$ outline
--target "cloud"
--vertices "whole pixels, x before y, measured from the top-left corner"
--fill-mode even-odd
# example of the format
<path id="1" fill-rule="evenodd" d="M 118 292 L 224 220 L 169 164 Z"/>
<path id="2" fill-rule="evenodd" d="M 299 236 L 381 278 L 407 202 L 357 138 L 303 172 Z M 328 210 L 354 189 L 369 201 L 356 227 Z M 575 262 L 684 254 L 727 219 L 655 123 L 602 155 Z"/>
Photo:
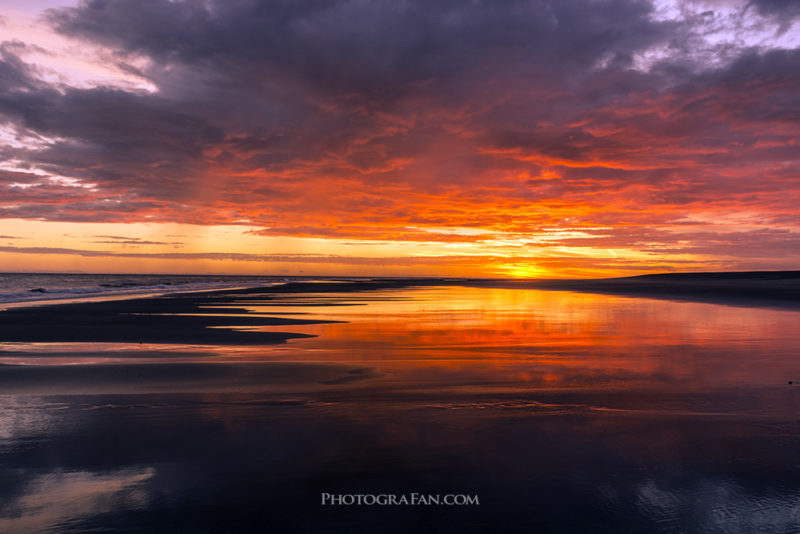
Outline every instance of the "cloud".
<path id="1" fill-rule="evenodd" d="M 146 240 L 135 237 L 97 235 L 99 236 L 93 236 L 95 239 L 90 242 L 100 244 L 116 244 L 137 246 L 150 245 L 164 245 L 181 246 L 186 243 L 179 241 L 156 241 Z"/>
<path id="2" fill-rule="evenodd" d="M 0 216 L 62 221 L 246 224 L 263 234 L 374 240 L 483 242 L 490 233 L 537 234 L 542 228 L 609 227 L 602 241 L 631 243 L 630 234 L 657 236 L 662 250 L 731 231 L 721 227 L 707 234 L 676 231 L 679 221 L 700 210 L 723 216 L 744 211 L 761 213 L 762 234 L 740 231 L 779 256 L 799 204 L 800 51 L 784 28 L 798 17 L 793 2 L 689 2 L 681 11 L 668 2 L 604 0 L 457 2 L 324 0 L 307 2 L 255 1 L 96 0 L 46 12 L 42 21 L 62 36 L 102 49 L 104 55 L 153 86 L 153 91 L 98 83 L 93 86 L 49 81 L 26 57 L 24 36 L 0 47 L 0 118 L 17 138 L 38 140 L 1 147 Z M 487 234 L 458 235 L 422 230 L 418 228 L 477 228 Z M 691 244 L 713 257 L 715 247 Z M 731 250 L 720 245 L 720 259 Z"/>
<path id="3" fill-rule="evenodd" d="M 257 254 L 226 252 L 171 253 L 131 252 L 79 249 L 59 247 L 28 247 L 0 246 L 0 252 L 43 255 L 67 255 L 97 258 L 99 257 L 120 258 L 182 260 L 206 260 L 239 262 L 300 263 L 318 264 L 322 263 L 356 265 L 430 265 L 467 262 L 473 263 L 487 259 L 461 256 L 402 256 L 394 257 L 344 256 L 333 254 Z"/>
<path id="4" fill-rule="evenodd" d="M 779 17 L 786 19 L 791 19 L 800 17 L 800 5 L 792 0 L 751 0 L 748 5 L 753 6 L 761 13 L 767 15 Z"/>

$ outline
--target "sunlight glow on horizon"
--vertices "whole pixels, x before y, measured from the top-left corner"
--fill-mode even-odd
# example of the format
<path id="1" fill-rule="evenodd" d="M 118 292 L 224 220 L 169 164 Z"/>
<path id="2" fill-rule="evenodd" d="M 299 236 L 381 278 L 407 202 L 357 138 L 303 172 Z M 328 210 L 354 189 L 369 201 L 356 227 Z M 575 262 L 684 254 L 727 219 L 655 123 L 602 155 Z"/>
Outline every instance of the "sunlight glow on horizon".
<path id="1" fill-rule="evenodd" d="M 557 278 L 611 276 L 628 272 L 632 264 L 639 262 L 643 273 L 659 271 L 648 266 L 654 258 L 633 250 L 610 251 L 586 247 L 558 247 L 553 251 L 531 252 L 526 246 L 528 239 L 498 244 L 409 241 L 379 242 L 300 237 L 255 235 L 252 228 L 240 226 L 214 226 L 150 223 L 54 223 L 22 220 L 0 220 L 0 257 L 5 271 L 19 272 L 70 271 L 95 272 L 205 273 L 222 274 L 352 276 L 449 276 L 503 278 Z M 575 264 L 577 259 L 616 260 L 620 256 L 629 264 L 618 270 L 600 269 Z M 703 269 L 703 258 L 692 258 L 695 268 Z M 459 246 L 456 253 L 451 248 L 454 244 Z"/>

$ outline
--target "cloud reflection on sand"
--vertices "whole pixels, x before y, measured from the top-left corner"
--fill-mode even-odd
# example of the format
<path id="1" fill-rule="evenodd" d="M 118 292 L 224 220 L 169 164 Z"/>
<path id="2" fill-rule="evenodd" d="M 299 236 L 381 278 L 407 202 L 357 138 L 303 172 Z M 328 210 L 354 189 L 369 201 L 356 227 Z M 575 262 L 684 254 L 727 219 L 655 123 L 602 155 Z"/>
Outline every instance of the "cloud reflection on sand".
<path id="1" fill-rule="evenodd" d="M 109 472 L 54 472 L 34 477 L 26 482 L 24 489 L 15 499 L 0 505 L 0 531 L 10 534 L 51 531 L 88 517 L 123 509 L 142 509 L 148 507 L 149 495 L 142 485 L 154 475 L 155 469 L 148 467 L 139 469 L 127 468 Z"/>
<path id="2" fill-rule="evenodd" d="M 680 302 L 557 291 L 451 287 L 438 287 L 380 292 L 357 298 L 359 306 L 309 307 L 309 318 L 338 322 L 294 326 L 293 330 L 316 337 L 289 342 L 302 350 L 290 355 L 294 361 L 338 361 L 374 365 L 391 380 L 403 381 L 410 389 L 423 384 L 449 386 L 476 385 L 530 388 L 604 388 L 612 386 L 628 388 L 682 388 L 755 387 L 784 385 L 797 372 L 792 350 L 800 340 L 795 331 L 800 312 L 788 310 L 757 309 L 693 302 Z M 291 298 L 278 298 L 267 304 L 237 304 L 259 314 L 293 310 Z M 329 294 L 331 302 L 348 302 L 348 294 Z"/>
<path id="3" fill-rule="evenodd" d="M 296 392 L 371 388 L 383 391 L 460 390 L 470 394 L 506 391 L 532 392 L 555 388 L 648 390 L 660 392 L 742 387 L 755 388 L 784 386 L 797 372 L 792 350 L 800 341 L 794 332 L 800 311 L 744 308 L 712 304 L 525 289 L 450 287 L 425 287 L 352 292 L 270 293 L 268 302 L 256 295 L 248 300 L 232 296 L 230 306 L 198 307 L 213 323 L 231 319 L 231 306 L 239 317 L 301 312 L 309 324 L 213 328 L 270 333 L 277 330 L 312 336 L 277 345 L 142 344 L 120 343 L 7 343 L 0 357 L 0 386 L 5 393 L 149 391 L 237 391 Z"/>

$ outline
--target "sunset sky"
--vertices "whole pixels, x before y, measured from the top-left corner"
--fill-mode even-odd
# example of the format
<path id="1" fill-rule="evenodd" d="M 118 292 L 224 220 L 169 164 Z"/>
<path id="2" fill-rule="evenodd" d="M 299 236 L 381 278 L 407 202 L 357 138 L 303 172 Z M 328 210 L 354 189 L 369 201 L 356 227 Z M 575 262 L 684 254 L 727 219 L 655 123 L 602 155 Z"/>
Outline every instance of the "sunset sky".
<path id="1" fill-rule="evenodd" d="M 791 0 L 697 1 L 314 0 L 300 1 L 212 0 L 0 0 L 0 271 L 167 272 L 296 275 L 420 275 L 508 277 L 597 277 L 672 271 L 798 269 L 800 262 L 800 2 Z"/>

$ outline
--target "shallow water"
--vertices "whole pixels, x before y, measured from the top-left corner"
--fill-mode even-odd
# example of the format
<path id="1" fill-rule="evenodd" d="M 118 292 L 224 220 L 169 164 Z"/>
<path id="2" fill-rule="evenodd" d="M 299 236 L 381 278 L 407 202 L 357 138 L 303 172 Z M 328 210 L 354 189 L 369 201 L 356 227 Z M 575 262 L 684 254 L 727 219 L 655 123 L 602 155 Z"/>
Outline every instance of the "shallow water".
<path id="1" fill-rule="evenodd" d="M 709 532 L 800 531 L 800 392 L 787 382 L 799 380 L 800 312 L 538 290 L 436 287 L 416 289 L 286 295 L 276 300 L 245 304 L 251 314 L 292 314 L 340 322 L 289 327 L 290 331 L 318 336 L 262 347 L 105 344 L 2 344 L 0 395 L 0 532 L 245 532 L 249 531 L 342 532 L 467 532 Z M 322 506 L 321 494 L 477 494 L 479 506 Z M 286 326 L 257 327 L 285 331 Z"/>

